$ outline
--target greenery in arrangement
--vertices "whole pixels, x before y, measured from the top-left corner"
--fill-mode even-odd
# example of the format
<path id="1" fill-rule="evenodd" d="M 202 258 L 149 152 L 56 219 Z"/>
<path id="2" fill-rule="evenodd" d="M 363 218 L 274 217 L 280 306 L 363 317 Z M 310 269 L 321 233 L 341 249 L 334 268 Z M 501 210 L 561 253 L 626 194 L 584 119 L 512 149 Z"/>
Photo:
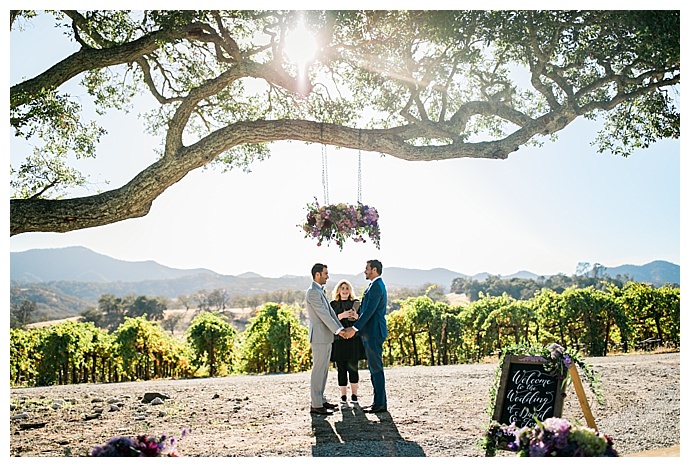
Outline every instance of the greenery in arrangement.
<path id="1" fill-rule="evenodd" d="M 553 417 L 542 421 L 537 420 L 535 426 L 518 428 L 514 425 L 504 426 L 494 422 L 489 429 L 484 439 L 487 456 L 494 456 L 497 447 L 501 447 L 522 457 L 618 457 L 618 453 L 613 447 L 613 441 L 610 436 L 599 432 L 591 428 L 572 425 L 568 420 Z"/>
<path id="2" fill-rule="evenodd" d="M 317 245 L 321 246 L 323 242 L 334 241 L 341 251 L 345 242 L 349 237 L 356 242 L 366 242 L 365 235 L 371 239 L 376 247 L 380 249 L 380 241 L 379 214 L 375 208 L 363 204 L 351 205 L 342 203 L 321 206 L 315 198 L 314 203 L 308 203 L 306 221 L 300 226 L 305 232 L 305 238 L 312 237 L 318 241 Z"/>

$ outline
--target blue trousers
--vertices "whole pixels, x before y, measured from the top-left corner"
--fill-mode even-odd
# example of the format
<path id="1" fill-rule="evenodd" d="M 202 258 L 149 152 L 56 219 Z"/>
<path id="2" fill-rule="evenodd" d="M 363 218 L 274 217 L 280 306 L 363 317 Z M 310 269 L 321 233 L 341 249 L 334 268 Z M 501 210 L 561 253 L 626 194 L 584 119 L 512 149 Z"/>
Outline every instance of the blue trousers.
<path id="1" fill-rule="evenodd" d="M 373 405 L 378 405 L 387 406 L 387 401 L 385 385 L 385 380 L 382 357 L 383 351 L 383 343 L 386 338 L 378 338 L 366 336 L 362 336 L 362 341 L 366 356 L 374 393 Z"/>

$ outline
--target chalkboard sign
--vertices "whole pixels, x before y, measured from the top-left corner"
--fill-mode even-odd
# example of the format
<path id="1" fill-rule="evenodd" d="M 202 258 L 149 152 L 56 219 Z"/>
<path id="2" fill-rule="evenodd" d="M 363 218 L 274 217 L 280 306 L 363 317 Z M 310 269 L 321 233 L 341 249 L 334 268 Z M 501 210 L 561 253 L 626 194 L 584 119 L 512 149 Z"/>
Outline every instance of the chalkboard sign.
<path id="1" fill-rule="evenodd" d="M 535 417 L 541 421 L 551 417 L 561 417 L 564 396 L 561 386 L 562 380 L 555 376 L 550 375 L 544 368 L 545 358 L 538 356 L 522 356 L 506 355 L 502 369 L 501 377 L 494 410 L 493 419 L 504 425 L 514 424 L 519 427 L 535 425 Z"/>

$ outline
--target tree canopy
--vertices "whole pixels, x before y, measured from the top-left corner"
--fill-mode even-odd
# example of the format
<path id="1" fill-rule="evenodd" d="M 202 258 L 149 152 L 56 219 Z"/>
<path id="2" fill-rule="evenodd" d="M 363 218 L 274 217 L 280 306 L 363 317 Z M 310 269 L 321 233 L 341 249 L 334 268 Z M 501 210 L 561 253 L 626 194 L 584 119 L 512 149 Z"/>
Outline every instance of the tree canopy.
<path id="1" fill-rule="evenodd" d="M 407 160 L 429 161 L 456 158 L 505 159 L 523 146 L 542 143 L 579 118 L 604 120 L 602 132 L 592 138 L 598 150 L 623 155 L 663 138 L 679 138 L 680 11 L 476 11 L 156 11 L 10 11 L 10 30 L 20 29 L 38 14 L 50 14 L 79 49 L 43 72 L 10 87 L 10 121 L 15 137 L 41 142 L 20 164 L 11 167 L 10 236 L 30 232 L 67 232 L 146 215 L 158 196 L 194 169 L 216 163 L 227 169 L 247 169 L 251 163 L 269 156 L 269 143 L 281 140 L 303 141 L 376 152 Z M 121 187 L 88 196 L 70 197 L 70 189 L 88 180 L 69 164 L 70 157 L 97 157 L 99 138 L 108 130 L 83 119 L 81 102 L 60 87 L 76 79 L 92 98 L 98 112 L 127 108 L 138 94 L 149 93 L 159 106 L 147 115 L 148 129 L 162 139 L 159 158 Z M 313 38 L 311 42 L 298 42 L 299 32 Z M 313 55 L 300 57 L 293 51 L 305 52 L 313 46 Z"/>

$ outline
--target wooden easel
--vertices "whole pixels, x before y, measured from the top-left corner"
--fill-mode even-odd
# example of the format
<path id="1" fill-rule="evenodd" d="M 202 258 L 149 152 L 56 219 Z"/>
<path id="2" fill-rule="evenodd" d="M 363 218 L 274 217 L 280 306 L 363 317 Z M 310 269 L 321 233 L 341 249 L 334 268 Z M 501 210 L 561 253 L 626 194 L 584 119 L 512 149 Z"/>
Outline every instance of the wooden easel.
<path id="1" fill-rule="evenodd" d="M 586 421 L 589 428 L 597 430 L 597 427 L 585 394 L 584 389 L 575 365 L 574 364 L 570 366 L 569 371 L 573 384 L 576 393 Z"/>

